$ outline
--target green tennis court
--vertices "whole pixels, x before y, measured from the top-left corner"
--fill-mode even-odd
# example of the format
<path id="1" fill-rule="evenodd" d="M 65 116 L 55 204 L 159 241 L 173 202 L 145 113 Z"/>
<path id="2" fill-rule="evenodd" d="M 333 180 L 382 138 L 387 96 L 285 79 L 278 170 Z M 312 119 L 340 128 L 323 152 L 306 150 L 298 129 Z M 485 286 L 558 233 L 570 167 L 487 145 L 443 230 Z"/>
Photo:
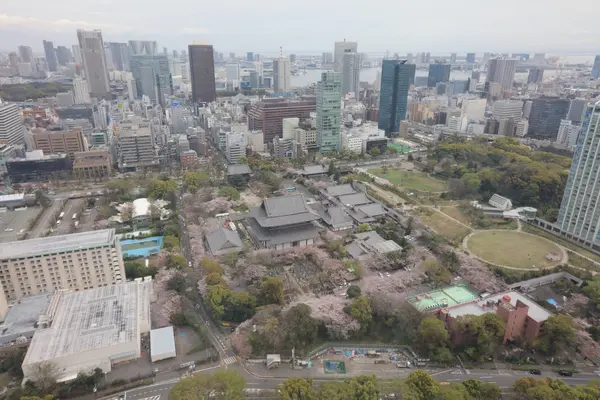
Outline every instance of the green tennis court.
<path id="1" fill-rule="evenodd" d="M 479 295 L 471 290 L 464 284 L 457 284 L 446 288 L 438 289 L 420 295 L 408 297 L 408 300 L 418 311 L 432 311 L 443 308 L 450 307 L 477 299 Z"/>

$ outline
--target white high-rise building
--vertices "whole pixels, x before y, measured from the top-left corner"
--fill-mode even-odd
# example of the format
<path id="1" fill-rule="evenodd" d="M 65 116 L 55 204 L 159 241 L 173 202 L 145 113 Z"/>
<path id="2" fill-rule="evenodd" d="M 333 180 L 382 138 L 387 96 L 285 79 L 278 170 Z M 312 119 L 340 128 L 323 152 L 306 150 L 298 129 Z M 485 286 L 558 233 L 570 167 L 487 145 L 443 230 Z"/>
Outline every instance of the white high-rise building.
<path id="1" fill-rule="evenodd" d="M 464 99 L 462 105 L 462 114 L 470 120 L 475 120 L 479 121 L 484 119 L 486 107 L 487 102 L 486 99 L 477 98 L 475 99 Z"/>
<path id="2" fill-rule="evenodd" d="M 519 137 L 523 137 L 527 134 L 528 128 L 529 123 L 525 118 L 517 123 L 515 134 L 515 136 Z"/>
<path id="3" fill-rule="evenodd" d="M 343 67 L 343 58 L 345 52 L 350 52 L 357 53 L 357 46 L 358 46 L 357 42 L 350 42 L 345 40 L 341 42 L 335 42 L 334 47 L 334 71 L 342 73 Z"/>
<path id="4" fill-rule="evenodd" d="M 24 144 L 24 138 L 25 130 L 22 121 L 19 109 L 16 104 L 8 103 L 2 103 L 0 99 L 0 143 L 12 145 L 20 145 Z"/>
<path id="5" fill-rule="evenodd" d="M 273 60 L 273 87 L 276 92 L 287 92 L 291 89 L 290 80 L 290 76 L 291 72 L 290 67 L 290 62 L 289 58 L 284 57 L 280 57 Z"/>
<path id="6" fill-rule="evenodd" d="M 233 62 L 231 63 L 227 63 L 226 66 L 226 75 L 227 85 L 232 85 L 234 88 L 239 86 L 240 76 L 240 64 L 237 62 Z"/>
<path id="7" fill-rule="evenodd" d="M 360 90 L 360 73 L 361 59 L 360 54 L 348 51 L 343 54 L 342 79 L 342 94 L 345 95 L 349 93 L 354 93 L 356 98 Z"/>
<path id="8" fill-rule="evenodd" d="M 577 139 L 577 145 L 570 170 L 556 224 L 565 236 L 588 246 L 596 244 L 600 241 L 600 171 L 598 164 L 600 157 L 600 100 L 594 104 L 589 104 L 584 113 L 584 117 L 581 129 Z"/>
<path id="9" fill-rule="evenodd" d="M 566 148 L 570 148 L 572 146 L 576 143 L 577 135 L 579 134 L 581 127 L 572 123 L 573 122 L 569 120 L 563 119 L 560 123 L 556 143 Z"/>
<path id="10" fill-rule="evenodd" d="M 520 121 L 522 119 L 523 109 L 523 102 L 520 100 L 499 100 L 494 102 L 492 114 L 493 118 L 497 120 L 512 119 L 516 122 Z"/>
<path id="11" fill-rule="evenodd" d="M 89 87 L 86 80 L 78 77 L 73 79 L 74 95 L 74 99 L 76 104 L 91 104 L 91 99 L 89 93 Z"/>
<path id="12" fill-rule="evenodd" d="M 107 64 L 101 30 L 88 31 L 79 29 L 77 32 L 82 59 L 86 77 L 89 87 L 91 96 L 99 98 L 110 98 L 110 89 Z"/>
<path id="13" fill-rule="evenodd" d="M 502 90 L 509 93 L 512 89 L 516 70 L 517 59 L 494 58 L 489 60 L 488 70 L 486 77 L 486 81 L 492 83 L 498 83 L 502 86 Z"/>

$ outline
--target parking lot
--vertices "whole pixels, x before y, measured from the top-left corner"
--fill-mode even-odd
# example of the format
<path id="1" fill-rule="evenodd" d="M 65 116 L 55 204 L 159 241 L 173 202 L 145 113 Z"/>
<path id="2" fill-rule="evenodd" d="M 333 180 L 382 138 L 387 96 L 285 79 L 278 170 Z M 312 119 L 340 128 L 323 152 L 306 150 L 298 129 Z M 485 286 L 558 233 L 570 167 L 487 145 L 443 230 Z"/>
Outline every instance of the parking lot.
<path id="1" fill-rule="evenodd" d="M 27 209 L 11 211 L 8 211 L 0 213 L 0 242 L 6 242 L 15 241 L 22 237 L 27 231 L 32 220 L 34 220 L 42 210 L 40 207 L 28 207 Z"/>

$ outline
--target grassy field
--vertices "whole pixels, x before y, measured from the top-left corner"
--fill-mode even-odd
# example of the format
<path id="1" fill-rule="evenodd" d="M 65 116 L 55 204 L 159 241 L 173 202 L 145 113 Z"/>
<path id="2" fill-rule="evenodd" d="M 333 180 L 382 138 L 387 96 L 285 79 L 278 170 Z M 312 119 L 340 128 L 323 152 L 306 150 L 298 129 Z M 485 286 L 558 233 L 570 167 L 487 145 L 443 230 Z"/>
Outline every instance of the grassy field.
<path id="1" fill-rule="evenodd" d="M 539 236 L 544 237 L 552 241 L 578 253 L 595 261 L 600 263 L 600 255 L 594 253 L 586 249 L 552 234 L 547 232 L 543 230 L 528 224 L 522 224 L 522 230 L 525 232 L 531 233 Z"/>
<path id="2" fill-rule="evenodd" d="M 442 207 L 441 211 L 455 219 L 476 229 L 500 229 L 513 230 L 517 229 L 517 222 L 513 220 L 495 219 L 488 218 L 489 223 L 490 221 L 490 226 L 484 228 L 473 226 L 470 217 L 463 212 L 458 206 L 452 206 L 448 207 Z"/>
<path id="3" fill-rule="evenodd" d="M 551 252 L 562 256 L 561 250 L 554 244 L 548 241 L 538 237 L 518 232 L 501 232 L 495 231 L 493 232 L 480 232 L 470 237 L 468 243 L 468 247 L 471 252 L 484 260 L 495 264 L 524 269 L 549 267 L 558 264 L 559 262 L 550 261 L 545 258 L 546 254 Z"/>
<path id="4" fill-rule="evenodd" d="M 448 218 L 439 212 L 432 210 L 426 210 L 419 213 L 417 216 L 421 221 L 440 235 L 445 237 L 457 245 L 471 232 L 471 230 L 463 226 Z"/>
<path id="5" fill-rule="evenodd" d="M 426 174 L 421 172 L 413 171 L 396 170 L 388 169 L 384 175 L 382 168 L 377 168 L 368 170 L 370 173 L 382 178 L 386 179 L 392 183 L 405 188 L 409 189 L 436 192 L 442 192 L 447 191 L 447 183 L 444 181 L 430 177 Z"/>
<path id="6" fill-rule="evenodd" d="M 588 270 L 589 271 L 593 271 L 600 272 L 600 265 L 594 262 L 582 257 L 579 255 L 569 250 L 567 250 L 570 265 Z"/>

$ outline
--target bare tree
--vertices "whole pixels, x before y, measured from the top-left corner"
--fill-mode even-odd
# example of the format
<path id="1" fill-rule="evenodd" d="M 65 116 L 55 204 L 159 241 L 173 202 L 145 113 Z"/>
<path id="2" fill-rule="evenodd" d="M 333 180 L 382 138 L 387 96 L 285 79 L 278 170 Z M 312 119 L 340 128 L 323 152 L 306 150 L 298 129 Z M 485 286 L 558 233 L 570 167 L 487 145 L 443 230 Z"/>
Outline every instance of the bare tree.
<path id="1" fill-rule="evenodd" d="M 58 370 L 57 366 L 53 363 L 49 362 L 42 362 L 36 366 L 34 372 L 32 380 L 34 381 L 37 388 L 44 393 L 49 389 L 55 385 L 57 380 Z"/>

